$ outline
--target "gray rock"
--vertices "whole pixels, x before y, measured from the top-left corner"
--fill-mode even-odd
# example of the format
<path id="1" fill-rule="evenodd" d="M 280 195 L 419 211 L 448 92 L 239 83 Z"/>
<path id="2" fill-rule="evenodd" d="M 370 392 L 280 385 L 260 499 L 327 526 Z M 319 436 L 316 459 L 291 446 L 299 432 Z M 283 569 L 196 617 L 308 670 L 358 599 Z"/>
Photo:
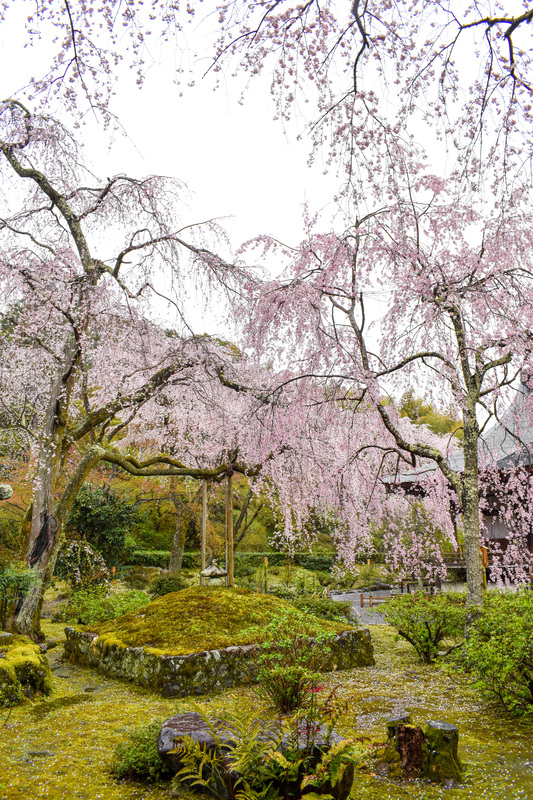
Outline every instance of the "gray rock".
<path id="1" fill-rule="evenodd" d="M 13 634 L 6 632 L 0 632 L 0 646 L 6 646 L 12 643 L 13 641 Z"/>
<path id="2" fill-rule="evenodd" d="M 71 678 L 73 674 L 68 670 L 60 667 L 58 668 L 53 670 L 56 677 L 59 677 L 64 679 Z"/>
<path id="3" fill-rule="evenodd" d="M 6 484 L 0 484 L 0 500 L 2 500 L 9 499 L 13 494 L 13 489 L 10 485 Z"/>
<path id="4" fill-rule="evenodd" d="M 216 742 L 213 736 L 209 725 L 198 712 L 187 712 L 171 717 L 163 723 L 158 740 L 158 753 L 170 770 L 175 774 L 182 768 L 182 763 L 178 754 L 168 752 L 176 747 L 176 740 L 189 736 L 208 750 L 213 750 L 216 746 Z M 232 743 L 231 735 L 216 731 L 221 738 L 222 742 Z"/>
<path id="5" fill-rule="evenodd" d="M 197 712 L 186 712 L 170 718 L 163 723 L 158 739 L 158 753 L 169 769 L 175 776 L 183 766 L 179 752 L 173 754 L 180 740 L 188 736 L 208 751 L 216 750 L 219 746 L 213 734 L 214 730 L 222 751 L 231 749 L 235 742 L 235 733 L 230 724 L 220 720 L 213 719 L 210 724 Z M 354 765 L 348 765 L 341 780 L 334 788 L 330 785 L 312 791 L 330 794 L 337 800 L 346 800 L 352 787 L 354 776 Z M 313 736 L 313 748 L 310 754 L 314 763 L 318 763 L 323 752 L 329 744 L 341 742 L 342 738 L 333 731 L 327 740 L 327 728 L 323 725 Z M 213 788 L 195 786 L 194 791 L 227 800 L 232 794 L 222 779 L 213 777 Z M 259 735 L 260 739 L 281 743 L 282 749 L 295 744 L 286 737 L 280 742 L 279 723 L 274 723 L 269 727 L 265 727 Z M 191 787 L 191 782 L 175 777 L 173 783 L 173 796 L 178 797 Z M 298 745 L 303 750 L 307 744 L 305 733 L 300 732 Z M 234 779 L 239 776 L 231 770 L 228 775 Z"/>

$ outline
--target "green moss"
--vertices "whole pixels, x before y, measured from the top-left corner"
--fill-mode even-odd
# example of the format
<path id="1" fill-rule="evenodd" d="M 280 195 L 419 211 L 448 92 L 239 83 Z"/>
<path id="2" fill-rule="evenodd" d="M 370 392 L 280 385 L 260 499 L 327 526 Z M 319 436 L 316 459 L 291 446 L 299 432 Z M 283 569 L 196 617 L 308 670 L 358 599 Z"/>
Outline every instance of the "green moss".
<path id="1" fill-rule="evenodd" d="M 0 659 L 0 704 L 9 706 L 22 702 L 25 693 L 31 696 L 37 693 L 45 695 L 49 694 L 52 686 L 51 673 L 47 658 L 38 646 L 25 637 L 15 635 L 11 644 L 4 650 Z"/>
<path id="2" fill-rule="evenodd" d="M 338 686 L 338 699 L 348 708 L 336 727 L 341 735 L 362 740 L 369 745 L 386 741 L 386 718 L 408 711 L 418 726 L 431 719 L 443 719 L 459 726 L 459 755 L 465 767 L 465 783 L 450 789 L 420 780 L 400 782 L 376 775 L 373 765 L 356 774 L 351 797 L 355 800 L 515 800 L 533 796 L 533 775 L 530 764 L 533 722 L 511 720 L 482 703 L 462 673 L 452 678 L 439 666 L 419 665 L 412 647 L 402 640 L 394 641 L 394 632 L 385 626 L 371 626 L 377 665 L 323 676 L 324 692 Z M 72 667 L 69 679 L 54 678 L 54 692 L 46 707 L 57 699 L 80 695 L 89 684 L 99 689 L 91 694 L 92 702 L 56 704 L 43 718 L 33 713 L 33 705 L 26 702 L 14 708 L 7 724 L 0 728 L 0 800 L 65 800 L 94 800 L 169 800 L 169 784 L 145 786 L 112 778 L 111 770 L 115 745 L 128 740 L 128 732 L 136 730 L 155 717 L 165 718 L 195 708 L 190 698 L 168 700 L 85 667 Z M 261 714 L 256 695 L 251 687 L 241 687 L 198 698 L 197 707 L 210 714 Z M 47 638 L 62 639 L 62 627 L 43 619 L 42 626 Z M 49 750 L 50 757 L 30 758 L 32 750 Z M 60 657 L 60 646 L 49 653 L 53 659 Z M 364 705 L 371 700 L 372 710 Z M 0 715 L 1 724 L 8 712 Z"/>
<path id="3" fill-rule="evenodd" d="M 170 653 L 178 655 L 264 641 L 262 630 L 274 618 L 284 611 L 302 621 L 307 636 L 315 636 L 322 633 L 340 632 L 351 628 L 349 624 L 320 620 L 312 615 L 299 613 L 291 604 L 272 596 L 255 593 L 246 589 L 233 589 L 205 587 L 193 587 L 161 597 L 149 604 L 115 620 L 90 626 L 90 630 L 98 633 L 104 648 L 131 646 L 144 646 L 153 654 Z"/>

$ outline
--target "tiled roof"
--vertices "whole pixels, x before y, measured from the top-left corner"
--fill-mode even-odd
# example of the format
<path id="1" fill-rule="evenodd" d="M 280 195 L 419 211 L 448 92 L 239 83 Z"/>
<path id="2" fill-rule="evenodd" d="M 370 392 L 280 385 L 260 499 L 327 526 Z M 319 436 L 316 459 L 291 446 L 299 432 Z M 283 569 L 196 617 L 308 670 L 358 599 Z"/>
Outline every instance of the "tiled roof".
<path id="1" fill-rule="evenodd" d="M 494 464 L 503 469 L 516 465 L 533 465 L 533 390 L 522 382 L 514 401 L 502 415 L 497 423 L 481 435 L 478 444 L 480 463 L 487 465 Z M 437 468 L 436 463 L 427 461 L 416 469 L 406 471 L 396 476 L 395 483 L 407 484 L 417 482 L 432 474 Z M 464 470 L 464 456 L 462 450 L 458 450 L 447 458 L 449 466 L 459 473 Z"/>

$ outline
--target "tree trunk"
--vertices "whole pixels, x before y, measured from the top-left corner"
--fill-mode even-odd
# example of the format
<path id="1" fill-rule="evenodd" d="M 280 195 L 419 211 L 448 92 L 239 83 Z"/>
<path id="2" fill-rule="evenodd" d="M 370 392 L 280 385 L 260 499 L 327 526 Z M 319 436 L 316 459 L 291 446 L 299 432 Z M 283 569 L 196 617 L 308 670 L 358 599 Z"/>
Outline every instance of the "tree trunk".
<path id="1" fill-rule="evenodd" d="M 51 447 L 44 448 L 39 471 L 40 483 L 35 490 L 32 515 L 32 528 L 28 548 L 28 565 L 34 572 L 34 579 L 26 594 L 19 598 L 13 618 L 12 625 L 14 631 L 27 635 L 37 641 L 43 640 L 40 625 L 40 614 L 44 593 L 52 578 L 61 541 L 63 528 L 73 503 L 87 476 L 105 452 L 101 446 L 93 445 L 84 455 L 69 480 L 56 507 L 51 508 L 53 496 L 52 489 L 56 464 Z"/>
<path id="2" fill-rule="evenodd" d="M 172 572 L 180 573 L 182 568 L 183 556 L 185 545 L 188 519 L 187 519 L 182 506 L 177 509 L 177 517 L 172 547 L 169 564 L 169 570 Z"/>
<path id="3" fill-rule="evenodd" d="M 169 564 L 169 568 L 170 572 L 181 573 L 186 537 L 187 529 L 190 516 L 182 501 L 181 503 L 177 491 L 177 482 L 175 477 L 170 479 L 170 497 L 177 512 L 177 516 Z"/>
<path id="4" fill-rule="evenodd" d="M 462 500 L 463 510 L 464 539 L 467 585 L 467 605 L 480 608 L 483 606 L 484 592 L 483 569 L 480 546 L 479 504 L 478 447 L 479 429 L 476 416 L 475 404 L 470 404 L 464 414 L 464 439 L 463 443 L 464 459 L 463 494 Z"/>

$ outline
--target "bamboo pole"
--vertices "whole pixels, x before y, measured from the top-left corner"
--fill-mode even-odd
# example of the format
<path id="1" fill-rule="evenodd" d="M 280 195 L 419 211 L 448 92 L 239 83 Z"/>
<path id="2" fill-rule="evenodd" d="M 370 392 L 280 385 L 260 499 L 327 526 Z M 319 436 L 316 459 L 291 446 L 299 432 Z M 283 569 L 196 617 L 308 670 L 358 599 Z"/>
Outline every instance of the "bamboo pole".
<path id="1" fill-rule="evenodd" d="M 202 488 L 202 519 L 201 542 L 201 571 L 203 572 L 206 567 L 206 542 L 207 520 L 207 482 L 204 478 Z M 201 575 L 200 581 L 200 585 L 205 585 L 205 578 Z"/>

